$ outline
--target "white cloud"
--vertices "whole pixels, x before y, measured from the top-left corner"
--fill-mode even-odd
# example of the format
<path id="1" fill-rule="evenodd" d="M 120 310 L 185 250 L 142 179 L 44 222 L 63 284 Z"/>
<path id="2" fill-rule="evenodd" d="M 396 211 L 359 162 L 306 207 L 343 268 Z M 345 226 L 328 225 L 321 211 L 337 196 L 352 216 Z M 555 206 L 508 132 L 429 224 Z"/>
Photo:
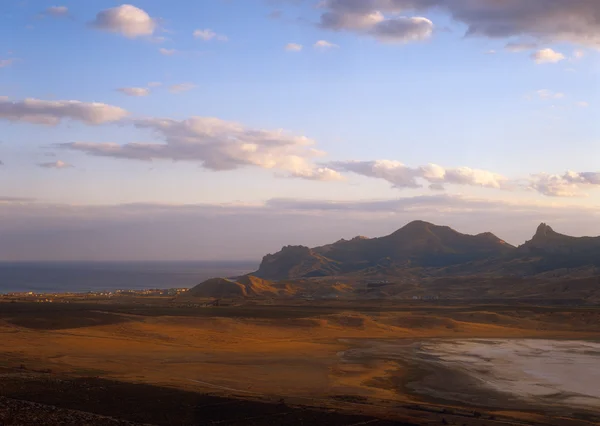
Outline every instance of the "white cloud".
<path id="1" fill-rule="evenodd" d="M 496 39 L 501 38 L 526 38 L 547 42 L 569 42 L 600 47 L 600 27 L 597 20 L 600 15 L 600 2 L 593 0 L 508 0 L 504 1 L 490 0 L 322 0 L 319 6 L 325 10 L 321 17 L 321 26 L 328 29 L 353 31 L 362 34 L 380 33 L 379 29 L 405 41 L 425 39 L 432 34 L 426 29 L 429 25 L 422 21 L 420 31 L 414 28 L 415 21 L 411 22 L 412 18 L 405 16 L 398 18 L 399 14 L 431 12 L 448 14 L 453 20 L 466 25 L 468 36 L 482 36 Z M 417 34 L 406 38 L 405 34 Z"/>
<path id="2" fill-rule="evenodd" d="M 181 93 L 192 90 L 197 87 L 195 84 L 191 83 L 182 83 L 178 84 L 172 85 L 169 88 L 170 93 L 176 94 Z"/>
<path id="3" fill-rule="evenodd" d="M 409 167 L 398 161 L 379 160 L 377 161 L 340 161 L 329 163 L 327 167 L 340 172 L 351 172 L 367 177 L 383 179 L 390 183 L 396 188 L 419 188 L 423 186 L 419 181 L 424 181 L 430 184 L 434 184 L 434 189 L 440 189 L 440 185 L 451 184 L 486 187 L 500 189 L 511 189 L 512 185 L 508 179 L 498 174 L 483 170 L 473 169 L 466 167 L 447 169 L 435 164 L 430 164 L 414 168 Z"/>
<path id="4" fill-rule="evenodd" d="M 314 45 L 315 48 L 324 49 L 339 48 L 339 46 L 338 45 L 325 40 L 318 40 Z"/>
<path id="5" fill-rule="evenodd" d="M 586 53 L 585 51 L 581 49 L 578 49 L 573 52 L 573 59 L 575 60 L 579 60 L 585 57 Z"/>
<path id="6" fill-rule="evenodd" d="M 294 43 L 290 43 L 286 45 L 285 48 L 286 51 L 297 52 L 301 51 L 303 48 L 303 46 L 299 44 Z"/>
<path id="7" fill-rule="evenodd" d="M 7 59 L 0 59 L 0 68 L 2 68 L 10 66 L 15 62 L 15 60 L 14 58 L 11 58 Z"/>
<path id="8" fill-rule="evenodd" d="M 26 99 L 21 101 L 0 100 L 0 118 L 11 121 L 24 122 L 49 125 L 55 125 L 65 119 L 70 119 L 93 125 L 119 121 L 127 116 L 128 112 L 121 108 L 114 106 L 101 103 L 87 103 L 78 101 L 70 100 L 48 101 L 36 99 Z"/>
<path id="9" fill-rule="evenodd" d="M 576 104 L 578 107 L 585 108 L 589 107 L 591 105 L 588 102 L 584 101 L 579 101 L 581 102 L 577 102 Z"/>
<path id="10" fill-rule="evenodd" d="M 374 37 L 382 41 L 397 43 L 405 43 L 425 40 L 431 37 L 434 27 L 432 21 L 423 17 L 394 16 L 390 18 L 386 18 L 383 13 L 375 8 L 369 8 L 369 4 L 378 3 L 373 1 L 358 4 L 358 2 L 346 3 L 336 0 L 329 0 L 324 2 L 323 6 L 332 9 L 322 14 L 320 23 L 323 28 L 334 30 L 347 30 Z"/>
<path id="11" fill-rule="evenodd" d="M 159 47 L 159 52 L 163 55 L 167 56 L 171 56 L 178 52 L 174 49 L 160 48 Z"/>
<path id="12" fill-rule="evenodd" d="M 375 25 L 367 32 L 382 41 L 394 43 L 403 43 L 416 42 L 426 40 L 432 36 L 434 28 L 433 22 L 426 18 L 422 17 L 399 17 L 385 20 Z"/>
<path id="13" fill-rule="evenodd" d="M 535 52 L 531 54 L 531 58 L 538 64 L 557 63 L 566 59 L 562 53 L 557 52 L 550 48 L 545 48 L 547 49 L 542 49 Z"/>
<path id="14" fill-rule="evenodd" d="M 69 12 L 68 7 L 64 6 L 54 6 L 47 8 L 44 13 L 45 15 L 55 17 L 67 17 L 69 16 Z"/>
<path id="15" fill-rule="evenodd" d="M 98 13 L 95 19 L 90 25 L 95 28 L 101 30 L 120 34 L 130 38 L 134 38 L 142 36 L 151 36 L 157 28 L 156 20 L 150 17 L 148 13 L 141 9 L 128 4 L 125 4 L 120 6 L 104 10 Z"/>
<path id="16" fill-rule="evenodd" d="M 554 92 L 550 90 L 546 89 L 541 89 L 543 90 L 538 90 L 536 93 L 539 97 L 540 98 L 544 100 L 557 99 L 561 99 L 565 97 L 564 93 L 558 92 Z"/>
<path id="17" fill-rule="evenodd" d="M 486 50 L 485 54 L 492 55 L 496 54 L 497 53 L 496 50 L 492 49 L 487 51 Z"/>
<path id="18" fill-rule="evenodd" d="M 146 161 L 157 160 L 168 160 L 197 162 L 207 169 L 215 171 L 232 170 L 247 166 L 251 166 L 285 172 L 288 176 L 314 180 L 341 180 L 341 174 L 329 167 L 318 167 L 314 165 L 313 160 L 325 154 L 313 148 L 315 142 L 303 136 L 295 136 L 281 130 L 264 130 L 247 128 L 237 123 L 206 117 L 193 117 L 182 121 L 167 119 L 136 120 L 136 127 L 153 130 L 165 139 L 166 143 L 131 143 L 123 145 L 111 143 L 89 143 L 81 142 L 62 144 L 64 148 L 86 152 L 91 155 Z"/>
<path id="19" fill-rule="evenodd" d="M 569 171 L 562 175 L 551 174 L 543 173 L 532 175 L 531 178 L 530 188 L 535 190 L 545 195 L 553 197 L 577 197 L 588 196 L 582 190 L 595 186 L 600 186 L 600 172 L 586 172 L 582 173 Z"/>
<path id="20" fill-rule="evenodd" d="M 411 188 L 422 188 L 424 183 L 429 184 L 430 190 L 443 190 L 445 185 L 459 185 L 490 188 L 510 191 L 519 190 L 533 190 L 543 195 L 554 197 L 568 197 L 587 196 L 586 190 L 595 189 L 600 189 L 600 172 L 577 172 L 569 171 L 562 175 L 542 173 L 532 175 L 524 179 L 511 179 L 494 172 L 466 167 L 454 168 L 447 168 L 434 164 L 416 167 L 410 167 L 396 161 L 381 160 L 377 161 L 340 161 L 328 163 L 323 166 L 341 172 L 350 172 L 367 177 L 381 179 L 391 183 L 394 188 L 402 189 Z"/>
<path id="21" fill-rule="evenodd" d="M 214 39 L 220 41 L 224 41 L 222 42 L 228 41 L 228 37 L 224 35 L 216 34 L 213 30 L 209 29 L 196 29 L 193 33 L 194 38 L 201 39 L 205 41 L 209 41 Z"/>
<path id="22" fill-rule="evenodd" d="M 116 89 L 120 92 L 128 96 L 136 97 L 140 97 L 147 96 L 150 94 L 150 89 L 146 88 L 136 87 L 130 87 L 126 88 L 122 88 Z"/>
<path id="23" fill-rule="evenodd" d="M 60 160 L 58 160 L 54 162 L 42 163 L 38 164 L 38 166 L 43 168 L 58 169 L 65 169 L 70 168 L 73 166 Z"/>

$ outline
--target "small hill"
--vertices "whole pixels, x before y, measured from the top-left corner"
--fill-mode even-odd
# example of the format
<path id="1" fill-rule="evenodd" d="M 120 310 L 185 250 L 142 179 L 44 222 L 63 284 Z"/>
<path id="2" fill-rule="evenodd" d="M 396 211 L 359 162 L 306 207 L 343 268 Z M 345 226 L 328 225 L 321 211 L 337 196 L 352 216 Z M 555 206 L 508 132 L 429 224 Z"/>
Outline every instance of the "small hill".
<path id="1" fill-rule="evenodd" d="M 185 297 L 214 298 L 223 298 L 227 299 L 278 296 L 279 290 L 273 286 L 272 282 L 254 276 L 248 275 L 240 278 L 236 281 L 230 279 L 216 278 L 205 281 L 191 289 L 185 295 Z"/>
<path id="2" fill-rule="evenodd" d="M 210 279 L 189 290 L 186 295 L 188 296 L 204 298 L 242 298 L 249 297 L 245 286 L 239 283 L 228 279 L 218 278 Z"/>

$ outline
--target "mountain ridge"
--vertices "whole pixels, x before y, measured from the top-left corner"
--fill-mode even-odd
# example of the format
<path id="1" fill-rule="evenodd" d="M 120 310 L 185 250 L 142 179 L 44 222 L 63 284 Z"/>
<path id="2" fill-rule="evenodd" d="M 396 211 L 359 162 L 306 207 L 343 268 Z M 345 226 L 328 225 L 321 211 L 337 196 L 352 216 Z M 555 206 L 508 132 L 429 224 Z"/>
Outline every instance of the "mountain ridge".
<path id="1" fill-rule="evenodd" d="M 546 222 L 539 225 L 532 239 L 516 248 L 489 231 L 475 235 L 463 234 L 447 226 L 436 225 L 425 221 L 415 220 L 386 236 L 374 238 L 356 237 L 350 240 L 341 239 L 332 244 L 311 248 L 303 246 L 286 246 L 281 251 L 265 256 L 259 268 L 253 275 L 261 278 L 275 280 L 332 276 L 380 269 L 402 271 L 410 271 L 417 274 L 433 274 L 442 275 L 451 271 L 468 275 L 487 274 L 527 276 L 556 269 L 592 266 L 600 266 L 600 237 L 573 237 L 557 233 Z"/>

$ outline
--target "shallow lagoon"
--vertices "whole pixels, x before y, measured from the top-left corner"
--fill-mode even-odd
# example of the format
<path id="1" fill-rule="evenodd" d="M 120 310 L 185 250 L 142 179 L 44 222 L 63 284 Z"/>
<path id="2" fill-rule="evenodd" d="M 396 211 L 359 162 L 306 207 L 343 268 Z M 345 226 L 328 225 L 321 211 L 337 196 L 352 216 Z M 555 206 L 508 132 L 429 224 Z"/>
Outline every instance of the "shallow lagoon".
<path id="1" fill-rule="evenodd" d="M 552 408 L 600 413 L 600 343 L 587 341 L 546 340 L 534 339 L 437 339 L 421 341 L 393 340 L 362 340 L 353 342 L 347 341 L 353 348 L 340 353 L 345 362 L 362 363 L 372 359 L 395 361 L 406 368 L 420 372 L 406 384 L 406 388 L 414 393 L 436 399 L 505 409 Z"/>

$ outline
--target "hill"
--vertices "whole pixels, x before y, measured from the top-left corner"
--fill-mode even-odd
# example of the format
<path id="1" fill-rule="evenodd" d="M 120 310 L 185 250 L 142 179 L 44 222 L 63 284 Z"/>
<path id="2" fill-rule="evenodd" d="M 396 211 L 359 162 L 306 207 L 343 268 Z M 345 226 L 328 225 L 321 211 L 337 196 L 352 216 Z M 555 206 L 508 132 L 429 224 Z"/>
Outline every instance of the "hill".
<path id="1" fill-rule="evenodd" d="M 370 239 L 361 236 L 350 240 L 341 240 L 332 244 L 311 249 L 307 247 L 285 247 L 279 252 L 264 257 L 259 269 L 254 275 L 269 279 L 284 279 L 306 277 L 328 276 L 355 272 L 370 269 L 405 269 L 419 267 L 444 267 L 483 259 L 504 257 L 512 254 L 516 248 L 490 233 L 475 235 L 462 234 L 446 226 L 438 226 L 424 221 L 414 221 L 388 236 Z"/>
<path id="2" fill-rule="evenodd" d="M 416 220 L 387 236 L 376 238 L 357 237 L 314 248 L 299 246 L 286 246 L 280 252 L 265 256 L 257 272 L 234 280 L 215 279 L 199 284 L 187 294 L 193 297 L 218 298 L 289 298 L 310 300 L 319 299 L 423 299 L 427 300 L 448 299 L 472 299 L 493 301 L 526 300 L 537 303 L 600 303 L 600 237 L 572 237 L 555 232 L 550 226 L 541 223 L 531 240 L 518 247 L 512 246 L 491 233 L 472 235 L 463 234 L 450 228 Z"/>
<path id="3" fill-rule="evenodd" d="M 185 295 L 185 297 L 211 298 L 222 299 L 230 299 L 260 297 L 269 297 L 285 295 L 285 289 L 281 290 L 273 286 L 273 282 L 249 275 L 246 275 L 235 280 L 223 278 L 216 278 L 207 280 L 190 289 Z"/>
<path id="4" fill-rule="evenodd" d="M 228 279 L 218 278 L 214 278 L 203 282 L 188 291 L 187 295 L 194 297 L 207 298 L 233 298 L 248 297 L 246 286 L 237 282 Z"/>

